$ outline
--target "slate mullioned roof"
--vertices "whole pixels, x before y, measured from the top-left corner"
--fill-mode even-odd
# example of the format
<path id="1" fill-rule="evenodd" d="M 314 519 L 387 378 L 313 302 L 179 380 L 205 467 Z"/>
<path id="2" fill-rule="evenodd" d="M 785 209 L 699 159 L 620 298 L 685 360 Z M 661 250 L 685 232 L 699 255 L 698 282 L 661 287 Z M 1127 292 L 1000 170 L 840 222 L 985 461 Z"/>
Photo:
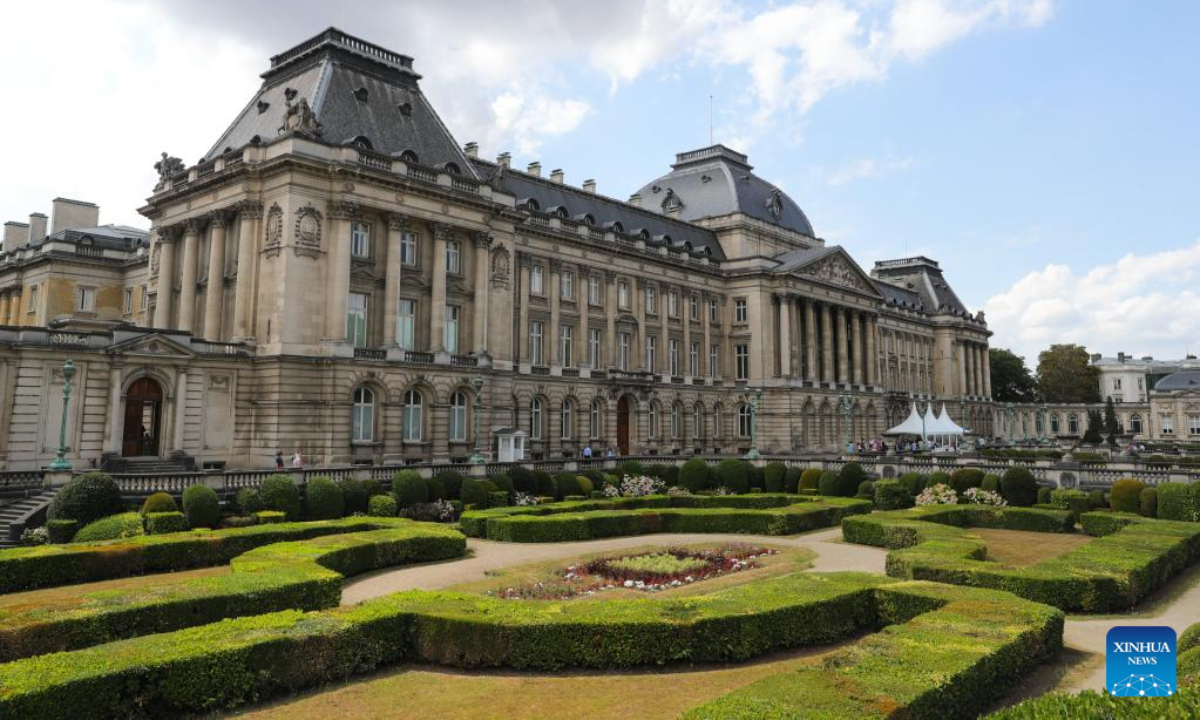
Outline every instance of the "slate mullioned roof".
<path id="1" fill-rule="evenodd" d="M 1174 373 L 1163 378 L 1156 383 L 1153 388 L 1154 392 L 1188 390 L 1200 390 L 1200 371 L 1192 370 L 1188 370 Z"/>

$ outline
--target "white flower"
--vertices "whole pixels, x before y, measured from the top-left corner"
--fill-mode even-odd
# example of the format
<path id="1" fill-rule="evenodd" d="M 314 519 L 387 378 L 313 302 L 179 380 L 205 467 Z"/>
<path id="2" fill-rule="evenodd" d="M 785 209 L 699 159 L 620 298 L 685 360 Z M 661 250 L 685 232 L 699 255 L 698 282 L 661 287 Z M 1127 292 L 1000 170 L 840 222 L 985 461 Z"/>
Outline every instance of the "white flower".
<path id="1" fill-rule="evenodd" d="M 634 582 L 631 580 L 628 580 L 624 581 L 623 586 L 627 588 L 630 588 L 634 586 Z"/>

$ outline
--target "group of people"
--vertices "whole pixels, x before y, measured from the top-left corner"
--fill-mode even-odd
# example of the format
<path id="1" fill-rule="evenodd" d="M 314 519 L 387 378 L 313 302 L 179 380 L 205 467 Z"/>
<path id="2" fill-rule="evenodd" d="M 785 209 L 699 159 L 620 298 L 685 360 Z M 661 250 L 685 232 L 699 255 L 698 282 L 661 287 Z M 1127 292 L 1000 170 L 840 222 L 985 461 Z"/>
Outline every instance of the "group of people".
<path id="1" fill-rule="evenodd" d="M 297 447 L 291 459 L 291 467 L 294 469 L 299 469 L 303 468 L 303 458 L 299 449 Z M 281 471 L 285 468 L 284 459 L 281 451 L 277 450 L 275 458 L 275 469 Z"/>
<path id="2" fill-rule="evenodd" d="M 584 446 L 581 452 L 581 457 L 585 459 L 592 459 L 598 456 L 589 443 L 589 445 Z M 603 457 L 607 459 L 616 458 L 616 452 L 612 446 L 608 446 L 604 452 Z"/>
<path id="3" fill-rule="evenodd" d="M 847 444 L 846 450 L 848 454 L 862 454 L 866 453 L 875 454 L 886 454 L 888 447 L 886 443 L 880 438 L 876 438 L 865 441 L 861 440 L 856 442 L 852 441 Z"/>

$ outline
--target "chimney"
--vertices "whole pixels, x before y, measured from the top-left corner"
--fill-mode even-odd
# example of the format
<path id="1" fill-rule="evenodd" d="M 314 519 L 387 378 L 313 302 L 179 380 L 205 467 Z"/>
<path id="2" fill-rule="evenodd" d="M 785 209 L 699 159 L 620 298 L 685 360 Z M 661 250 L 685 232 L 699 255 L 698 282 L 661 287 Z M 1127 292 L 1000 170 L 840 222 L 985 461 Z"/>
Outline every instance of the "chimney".
<path id="1" fill-rule="evenodd" d="M 541 163 L 538 161 L 534 161 L 529 163 L 527 167 L 527 173 L 536 177 L 541 177 Z"/>
<path id="2" fill-rule="evenodd" d="M 562 184 L 564 181 L 564 174 L 562 169 L 555 169 L 551 171 L 550 176 L 551 181 L 558 184 Z"/>
<path id="3" fill-rule="evenodd" d="M 582 189 L 586 192 L 595 194 L 596 190 L 596 181 L 593 179 L 586 179 L 582 185 Z"/>
<path id="4" fill-rule="evenodd" d="M 640 207 L 641 205 L 641 197 L 640 193 L 635 193 L 630 196 L 628 203 L 632 205 Z"/>
<path id="5" fill-rule="evenodd" d="M 1119 362 L 1124 362 L 1126 357 L 1124 352 L 1122 351 L 1123 352 L 1118 352 L 1117 358 Z"/>
<path id="6" fill-rule="evenodd" d="M 468 158 L 477 158 L 479 148 L 478 143 L 473 141 L 467 143 L 464 147 L 464 152 Z"/>
<path id="7" fill-rule="evenodd" d="M 50 228 L 50 233 L 52 234 L 68 229 L 91 228 L 99 225 L 99 207 L 93 203 L 61 198 L 53 199 Z"/>
<path id="8" fill-rule="evenodd" d="M 11 252 L 29 240 L 29 224 L 13 221 L 5 222 L 3 236 L 3 244 L 2 248 L 3 252 Z"/>
<path id="9" fill-rule="evenodd" d="M 29 217 L 29 235 L 28 237 L 30 242 L 39 242 L 47 237 L 47 216 L 41 213 L 32 213 Z"/>
<path id="10" fill-rule="evenodd" d="M 506 168 L 510 167 L 511 163 L 511 153 L 505 152 L 498 155 L 496 160 L 497 164 Z"/>

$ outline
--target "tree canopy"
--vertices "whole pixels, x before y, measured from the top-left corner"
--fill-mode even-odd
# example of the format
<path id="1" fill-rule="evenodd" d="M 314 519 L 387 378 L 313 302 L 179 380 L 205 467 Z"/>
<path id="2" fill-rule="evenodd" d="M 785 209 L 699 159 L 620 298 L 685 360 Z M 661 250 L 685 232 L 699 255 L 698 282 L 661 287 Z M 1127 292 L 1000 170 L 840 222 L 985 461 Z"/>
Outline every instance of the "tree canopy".
<path id="1" fill-rule="evenodd" d="M 997 348 L 989 348 L 989 354 L 992 397 L 998 402 L 1033 402 L 1037 400 L 1037 387 L 1034 379 L 1025 363 L 1023 358 L 1007 349 Z"/>
<path id="2" fill-rule="evenodd" d="M 1037 368 L 1037 389 L 1042 401 L 1056 403 L 1096 403 L 1100 402 L 1099 381 L 1099 370 L 1090 364 L 1088 353 L 1083 346 L 1071 344 L 1054 345 L 1040 353 Z"/>

